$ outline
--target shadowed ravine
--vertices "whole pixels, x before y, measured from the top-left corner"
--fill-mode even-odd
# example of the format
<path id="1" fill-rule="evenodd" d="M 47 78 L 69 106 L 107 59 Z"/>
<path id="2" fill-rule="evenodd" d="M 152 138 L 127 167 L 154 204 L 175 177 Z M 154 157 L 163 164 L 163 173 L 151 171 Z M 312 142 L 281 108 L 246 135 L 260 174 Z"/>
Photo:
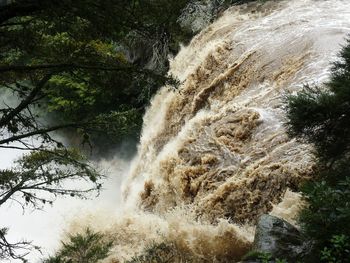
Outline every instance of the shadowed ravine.
<path id="1" fill-rule="evenodd" d="M 110 259 L 124 260 L 141 251 L 148 244 L 165 241 L 173 243 L 181 251 L 189 252 L 202 259 L 224 261 L 238 259 L 249 250 L 254 232 L 253 225 L 259 215 L 271 212 L 292 222 L 301 204 L 299 195 L 291 192 L 296 190 L 302 181 L 307 179 L 313 167 L 311 148 L 288 138 L 284 128 L 283 96 L 289 92 L 297 92 L 305 83 L 320 84 L 327 80 L 330 66 L 350 29 L 350 2 L 346 0 L 327 1 L 293 0 L 230 8 L 216 21 L 193 39 L 189 46 L 183 48 L 171 62 L 171 73 L 183 82 L 176 92 L 164 86 L 156 95 L 144 118 L 144 126 L 137 157 L 133 160 L 129 174 L 124 182 L 123 191 L 125 206 L 113 224 L 109 220 L 87 218 L 87 224 L 91 223 L 96 229 L 106 231 L 117 241 Z"/>

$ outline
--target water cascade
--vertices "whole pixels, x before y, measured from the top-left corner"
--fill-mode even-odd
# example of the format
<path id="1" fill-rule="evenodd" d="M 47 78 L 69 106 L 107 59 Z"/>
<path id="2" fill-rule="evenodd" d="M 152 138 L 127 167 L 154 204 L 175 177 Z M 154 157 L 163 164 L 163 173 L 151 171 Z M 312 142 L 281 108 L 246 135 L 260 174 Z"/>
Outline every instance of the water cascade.
<path id="1" fill-rule="evenodd" d="M 203 30 L 172 60 L 170 73 L 181 81 L 181 86 L 176 91 L 164 86 L 154 98 L 144 118 L 144 126 L 138 151 L 123 186 L 124 209 L 116 219 L 101 218 L 92 224 L 97 218 L 86 218 L 96 229 L 106 231 L 116 241 L 111 258 L 122 261 L 142 251 L 149 244 L 167 242 L 174 244 L 177 249 L 196 255 L 200 262 L 224 261 L 238 259 L 249 250 L 254 234 L 254 224 L 260 214 L 273 213 L 292 222 L 301 205 L 300 196 L 295 192 L 300 184 L 308 179 L 313 168 L 312 147 L 288 138 L 284 125 L 283 97 L 287 94 L 296 92 L 306 83 L 320 85 L 328 79 L 330 66 L 350 30 L 350 2 L 346 0 L 290 0 L 244 5 L 228 9 L 212 24 Z"/>

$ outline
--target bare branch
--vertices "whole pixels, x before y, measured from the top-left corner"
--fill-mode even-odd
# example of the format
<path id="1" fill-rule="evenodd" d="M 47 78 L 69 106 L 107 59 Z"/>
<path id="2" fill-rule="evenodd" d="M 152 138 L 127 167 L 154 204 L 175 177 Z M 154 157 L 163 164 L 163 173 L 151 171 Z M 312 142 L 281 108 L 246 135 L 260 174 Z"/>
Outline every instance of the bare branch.
<path id="1" fill-rule="evenodd" d="M 0 145 L 0 148 L 10 149 L 21 150 L 27 150 L 31 151 L 35 150 L 39 150 L 42 148 L 36 147 L 38 148 L 23 147 L 12 146 L 8 146 Z"/>
<path id="2" fill-rule="evenodd" d="M 111 71 L 118 71 L 135 70 L 135 68 L 133 67 L 118 67 L 107 65 L 84 65 L 72 63 L 63 63 L 61 64 L 49 64 L 33 65 L 29 66 L 27 65 L 12 65 L 0 66 L 0 73 L 3 73 L 13 71 L 21 72 L 26 71 L 35 71 L 40 70 L 57 69 L 65 70 L 80 69 L 94 70 Z"/>
<path id="3" fill-rule="evenodd" d="M 33 248 L 40 252 L 40 248 L 32 245 L 31 242 L 26 241 L 22 241 L 14 243 L 10 243 L 6 238 L 7 230 L 6 228 L 2 228 L 1 230 L 0 228 L 0 260 L 2 259 L 6 259 L 11 258 L 15 260 L 21 260 L 24 262 L 26 262 L 25 258 L 30 252 Z M 22 253 L 17 252 L 22 250 Z"/>
<path id="4" fill-rule="evenodd" d="M 3 126 L 7 125 L 15 116 L 28 106 L 40 91 L 51 77 L 53 75 L 51 74 L 47 74 L 30 93 L 19 105 L 10 112 L 2 117 L 0 121 L 0 127 Z"/>
<path id="5" fill-rule="evenodd" d="M 37 135 L 44 134 L 61 129 L 67 128 L 78 127 L 82 126 L 84 124 L 74 123 L 71 123 L 67 124 L 59 125 L 41 129 L 35 130 L 34 131 L 19 135 L 17 135 L 10 137 L 6 139 L 0 140 L 0 145 L 2 144 L 6 144 L 12 142 Z"/>

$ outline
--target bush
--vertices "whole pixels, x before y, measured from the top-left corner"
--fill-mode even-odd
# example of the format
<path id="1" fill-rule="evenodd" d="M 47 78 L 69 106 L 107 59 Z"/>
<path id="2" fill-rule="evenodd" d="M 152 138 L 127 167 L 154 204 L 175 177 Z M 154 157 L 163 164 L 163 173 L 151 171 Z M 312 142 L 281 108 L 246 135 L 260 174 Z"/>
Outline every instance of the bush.
<path id="1" fill-rule="evenodd" d="M 321 258 L 322 262 L 333 263 L 343 263 L 350 262 L 350 240 L 349 236 L 341 235 L 334 235 L 330 241 L 330 245 L 329 247 L 325 247 L 321 252 Z"/>

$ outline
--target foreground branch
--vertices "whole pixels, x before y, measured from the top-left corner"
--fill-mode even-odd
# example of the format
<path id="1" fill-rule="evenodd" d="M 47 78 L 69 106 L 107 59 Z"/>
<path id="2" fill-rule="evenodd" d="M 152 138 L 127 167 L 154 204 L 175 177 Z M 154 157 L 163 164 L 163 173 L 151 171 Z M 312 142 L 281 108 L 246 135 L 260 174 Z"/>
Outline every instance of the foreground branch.
<path id="1" fill-rule="evenodd" d="M 12 65 L 0 66 L 0 73 L 3 73 L 13 71 L 19 72 L 28 71 L 44 70 L 51 69 L 65 69 L 69 70 L 76 69 L 99 70 L 106 71 L 118 71 L 131 70 L 135 70 L 135 68 L 131 67 L 116 67 L 105 65 L 84 65 L 72 63 L 62 63 L 58 64 L 49 64 L 33 65 L 27 66 L 29 65 Z"/>

